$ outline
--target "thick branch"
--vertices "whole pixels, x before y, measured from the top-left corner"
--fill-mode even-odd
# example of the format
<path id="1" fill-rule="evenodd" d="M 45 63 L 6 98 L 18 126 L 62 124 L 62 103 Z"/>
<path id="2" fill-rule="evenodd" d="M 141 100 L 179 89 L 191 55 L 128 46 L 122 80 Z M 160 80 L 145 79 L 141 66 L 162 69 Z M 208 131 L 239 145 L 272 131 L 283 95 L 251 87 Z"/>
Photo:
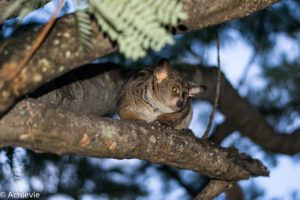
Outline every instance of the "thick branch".
<path id="1" fill-rule="evenodd" d="M 117 101 L 122 87 L 126 81 L 135 71 L 113 63 L 104 63 L 102 64 L 90 64 L 75 70 L 61 77 L 39 89 L 34 93 L 34 97 L 42 96 L 38 99 L 42 102 L 54 104 L 77 113 L 94 114 L 98 116 L 101 116 L 115 113 Z M 45 95 L 41 96 L 43 93 L 47 93 Z M 54 90 L 51 92 L 48 90 Z"/>
<path id="2" fill-rule="evenodd" d="M 110 118 L 102 118 L 73 113 L 60 108 L 56 106 L 43 104 L 35 100 L 27 100 L 19 103 L 7 114 L 2 119 L 0 125 L 0 147 L 13 146 L 21 146 L 38 150 L 45 152 L 50 152 L 58 154 L 71 154 L 94 157 L 123 159 L 128 158 L 136 158 L 162 164 L 173 166 L 190 170 L 215 178 L 226 180 L 234 180 L 247 179 L 253 176 L 268 176 L 268 170 L 257 160 L 251 158 L 244 154 L 240 154 L 233 148 L 226 149 L 218 146 L 207 140 L 201 140 L 183 131 L 159 129 L 143 122 L 137 122 L 118 120 Z"/>
<path id="3" fill-rule="evenodd" d="M 296 131 L 292 134 L 280 133 L 276 132 L 268 123 L 262 115 L 256 110 L 243 98 L 237 92 L 223 75 L 219 109 L 226 117 L 226 123 L 231 125 L 230 130 L 237 130 L 265 149 L 274 153 L 295 154 L 300 152 L 300 134 Z M 126 69 L 118 69 L 118 65 L 111 64 L 107 65 L 112 69 L 89 80 L 77 82 L 70 86 L 48 94 L 42 98 L 44 102 L 49 102 L 63 106 L 68 109 L 72 109 L 74 112 L 93 113 L 99 115 L 103 115 L 108 113 L 114 112 L 116 108 L 117 97 L 116 93 L 119 93 L 122 85 L 126 80 L 128 76 L 133 71 Z M 186 64 L 178 64 L 174 66 L 190 80 L 198 83 L 206 85 L 208 89 L 203 99 L 212 102 L 215 96 L 216 73 L 216 69 L 211 67 L 202 67 Z M 88 68 L 90 70 L 98 68 L 98 72 L 107 70 L 104 66 L 107 64 L 89 65 Z M 70 74 L 79 74 L 87 67 Z M 67 79 L 65 76 L 63 80 Z"/>
<path id="4" fill-rule="evenodd" d="M 19 97 L 35 89 L 41 85 L 81 65 L 86 64 L 96 59 L 109 54 L 117 49 L 103 34 L 95 24 L 93 24 L 93 32 L 91 44 L 91 49 L 94 51 L 83 55 L 80 42 L 77 38 L 77 30 L 75 24 L 75 14 L 70 14 L 59 19 L 46 40 L 21 73 L 11 81 L 6 81 L 7 74 L 12 73 L 18 65 L 35 39 L 40 33 L 42 28 L 38 28 L 10 41 L 3 48 L 0 55 L 0 115 L 4 113 L 15 101 Z M 204 0 L 200 1 L 182 0 L 184 4 L 184 8 L 189 14 L 190 18 L 180 24 L 175 32 L 179 33 L 194 30 L 240 18 L 265 8 L 279 1 L 280 0 L 250 1 L 241 1 L 232 0 L 220 1 Z M 3 46 L 3 43 L 0 43 L 0 47 Z"/>

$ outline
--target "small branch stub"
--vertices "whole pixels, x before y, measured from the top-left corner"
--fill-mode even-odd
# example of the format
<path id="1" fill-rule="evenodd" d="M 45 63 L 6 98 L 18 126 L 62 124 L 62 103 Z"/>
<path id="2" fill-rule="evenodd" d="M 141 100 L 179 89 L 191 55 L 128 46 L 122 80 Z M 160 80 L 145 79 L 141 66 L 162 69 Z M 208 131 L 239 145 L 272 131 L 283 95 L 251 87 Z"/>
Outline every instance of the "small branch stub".
<path id="1" fill-rule="evenodd" d="M 84 147 L 88 145 L 89 143 L 90 145 L 90 140 L 87 134 L 85 133 L 81 139 L 78 144 L 79 147 Z"/>

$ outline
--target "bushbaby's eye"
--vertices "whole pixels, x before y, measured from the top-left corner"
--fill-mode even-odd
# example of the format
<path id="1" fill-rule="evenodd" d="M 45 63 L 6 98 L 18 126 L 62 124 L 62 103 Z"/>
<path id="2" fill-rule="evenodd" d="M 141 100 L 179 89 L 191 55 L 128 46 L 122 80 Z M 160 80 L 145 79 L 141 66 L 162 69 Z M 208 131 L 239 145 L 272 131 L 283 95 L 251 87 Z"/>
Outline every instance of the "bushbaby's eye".
<path id="1" fill-rule="evenodd" d="M 177 87 L 173 87 L 172 90 L 172 91 L 175 95 L 177 92 Z"/>

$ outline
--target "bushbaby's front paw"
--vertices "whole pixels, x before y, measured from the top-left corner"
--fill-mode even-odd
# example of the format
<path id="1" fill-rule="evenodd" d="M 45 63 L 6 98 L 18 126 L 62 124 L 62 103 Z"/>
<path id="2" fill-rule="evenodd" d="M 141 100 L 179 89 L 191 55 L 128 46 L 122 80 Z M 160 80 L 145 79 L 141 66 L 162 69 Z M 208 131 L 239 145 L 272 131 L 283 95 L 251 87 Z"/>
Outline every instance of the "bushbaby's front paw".
<path id="1" fill-rule="evenodd" d="M 156 120 L 152 122 L 154 125 L 154 126 L 158 127 L 158 128 L 163 130 L 170 131 L 172 127 L 169 126 L 162 123 L 158 120 Z"/>

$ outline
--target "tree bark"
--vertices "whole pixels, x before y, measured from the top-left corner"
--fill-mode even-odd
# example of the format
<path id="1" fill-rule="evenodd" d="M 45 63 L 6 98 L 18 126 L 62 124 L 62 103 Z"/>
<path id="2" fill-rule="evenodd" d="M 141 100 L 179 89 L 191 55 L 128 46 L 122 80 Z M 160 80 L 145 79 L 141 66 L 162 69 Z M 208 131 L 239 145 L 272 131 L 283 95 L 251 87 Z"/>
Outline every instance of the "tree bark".
<path id="1" fill-rule="evenodd" d="M 265 166 L 257 160 L 251 158 L 247 155 L 238 153 L 236 149 L 232 148 L 223 148 L 216 145 L 208 140 L 202 140 L 195 137 L 191 132 L 165 129 L 143 122 L 137 122 L 120 120 L 109 118 L 102 118 L 91 115 L 85 115 L 74 113 L 53 105 L 47 105 L 31 99 L 27 99 L 20 102 L 7 114 L 3 117 L 0 123 L 0 148 L 8 146 L 21 146 L 45 152 L 49 152 L 59 154 L 70 154 L 94 157 L 125 159 L 136 158 L 156 163 L 168 165 L 190 170 L 215 178 L 230 181 L 234 180 L 247 179 L 253 176 L 268 176 L 269 173 Z"/>
<path id="2" fill-rule="evenodd" d="M 98 117 L 86 114 L 102 115 L 115 112 L 115 107 L 120 89 L 133 70 L 123 69 L 113 64 L 102 65 L 100 71 L 105 68 L 106 72 L 102 73 L 98 76 L 88 77 L 78 75 L 70 79 L 64 80 L 65 76 L 60 78 L 61 84 L 53 86 L 47 85 L 47 90 L 55 89 L 59 86 L 61 90 L 54 90 L 46 95 L 34 94 L 41 97 L 37 100 L 23 100 L 8 112 L 7 109 L 12 106 L 17 99 L 46 83 L 82 65 L 109 54 L 117 50 L 117 46 L 113 43 L 100 31 L 95 22 L 93 22 L 92 51 L 87 54 L 83 54 L 78 40 L 74 14 L 70 14 L 58 19 L 52 30 L 42 45 L 22 71 L 10 80 L 6 75 L 13 73 L 22 59 L 41 31 L 42 27 L 30 31 L 19 37 L 0 42 L 0 115 L 7 114 L 0 119 L 0 147 L 11 146 L 21 146 L 47 152 L 62 154 L 71 154 L 96 157 L 105 157 L 121 159 L 128 158 L 135 158 L 191 170 L 221 180 L 212 180 L 206 188 L 199 195 L 217 195 L 224 191 L 234 181 L 248 178 L 252 176 L 268 176 L 268 170 L 258 161 L 244 154 L 239 154 L 233 149 L 222 148 L 209 141 L 197 139 L 193 135 L 175 130 L 168 131 L 140 122 L 132 122 Z M 278 153 L 293 154 L 300 152 L 300 147 L 298 143 L 300 136 L 299 130 L 290 135 L 276 132 L 259 113 L 245 100 L 239 96 L 237 92 L 223 75 L 221 103 L 219 109 L 226 117 L 226 131 L 221 131 L 225 134 L 218 138 L 218 142 L 224 138 L 229 131 L 237 130 L 267 150 Z M 189 14 L 189 19 L 180 23 L 173 31 L 174 34 L 187 32 L 222 23 L 245 16 L 265 8 L 280 0 L 252 1 L 239 1 L 227 0 L 223 1 L 205 0 L 200 1 L 182 0 L 185 9 Z M 201 98 L 212 102 L 215 95 L 216 74 L 214 68 L 193 68 L 193 66 L 181 65 L 176 67 L 193 81 L 205 84 L 208 88 L 208 92 Z M 7 5 L 8 1 L 0 0 L 0 5 Z M 95 73 L 95 65 L 89 65 L 94 70 L 90 73 Z M 88 72 L 88 68 L 79 70 Z M 4 7 L 0 6 L 0 12 Z"/>
<path id="3" fill-rule="evenodd" d="M 127 68 L 119 68 L 120 65 L 109 64 L 89 65 L 64 76 L 60 79 L 65 81 L 70 77 L 76 77 L 83 80 L 73 83 L 66 87 L 63 87 L 59 90 L 55 90 L 39 98 L 42 102 L 55 104 L 71 110 L 75 112 L 79 112 L 89 114 L 95 114 L 100 116 L 115 112 L 117 99 L 122 86 L 133 71 Z M 224 132 L 238 130 L 242 135 L 246 136 L 266 150 L 276 153 L 282 153 L 292 155 L 300 152 L 300 145 L 298 141 L 300 140 L 300 135 L 296 130 L 292 134 L 276 132 L 272 127 L 260 113 L 256 110 L 243 98 L 239 94 L 231 85 L 224 75 L 222 76 L 220 103 L 218 108 L 226 117 L 226 124 L 233 127 L 226 127 L 226 131 Z M 191 65 L 183 64 L 175 64 L 174 67 L 190 80 L 196 83 L 202 84 L 207 86 L 207 91 L 200 99 L 213 103 L 215 95 L 216 73 L 216 68 Z M 84 70 L 87 72 L 92 71 L 96 73 L 96 68 L 101 75 L 95 76 L 88 80 L 80 76 Z M 60 87 L 56 85 L 53 88 Z"/>
<path id="4" fill-rule="evenodd" d="M 93 31 L 91 45 L 92 52 L 83 55 L 75 24 L 75 15 L 71 14 L 58 19 L 48 36 L 37 52 L 33 56 L 29 63 L 24 67 L 20 73 L 11 79 L 7 79 L 8 75 L 14 73 L 19 64 L 32 44 L 40 33 L 43 27 L 37 28 L 24 34 L 19 37 L 0 43 L 0 100 L 0 116 L 20 97 L 29 92 L 34 90 L 43 84 L 65 73 L 82 65 L 109 54 L 118 49 L 117 46 L 110 42 L 108 38 L 104 36 L 94 21 L 93 26 Z M 174 33 L 181 33 L 194 30 L 244 17 L 280 1 L 279 0 L 251 1 L 245 1 L 241 0 L 237 1 L 232 0 L 220 1 L 204 0 L 200 1 L 182 0 L 185 9 L 189 14 L 189 19 L 181 22 Z"/>

